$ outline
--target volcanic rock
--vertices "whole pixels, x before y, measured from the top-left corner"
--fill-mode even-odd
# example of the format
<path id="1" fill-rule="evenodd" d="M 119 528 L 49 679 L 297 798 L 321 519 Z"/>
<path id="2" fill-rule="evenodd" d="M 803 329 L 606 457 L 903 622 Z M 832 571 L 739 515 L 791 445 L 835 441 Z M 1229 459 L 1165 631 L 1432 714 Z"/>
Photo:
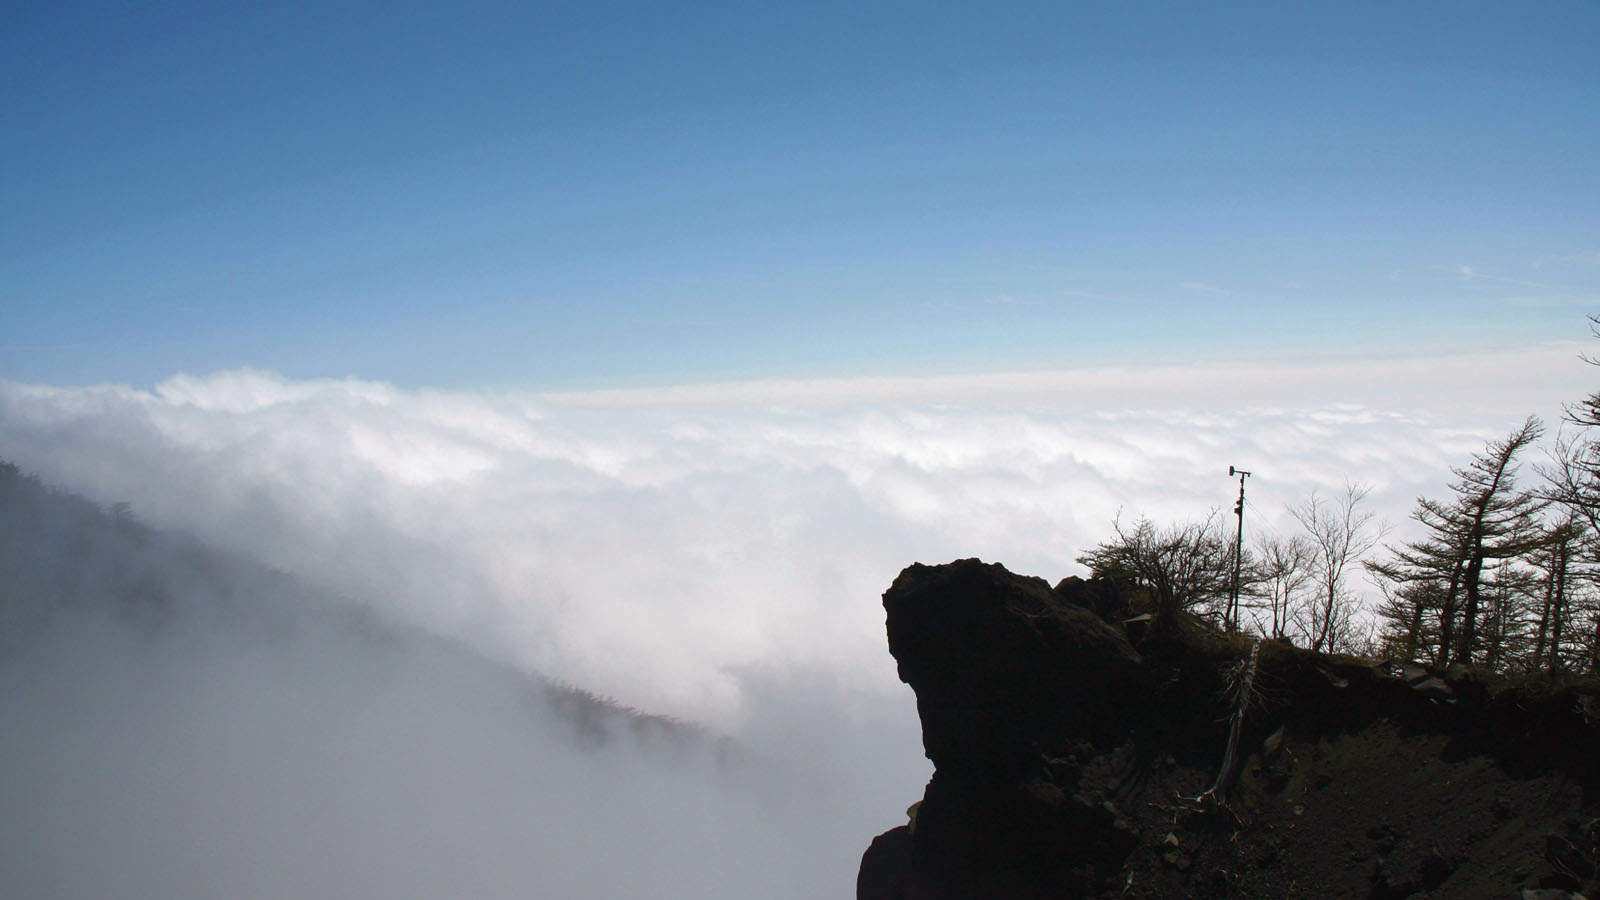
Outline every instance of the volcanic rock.
<path id="1" fill-rule="evenodd" d="M 863 858 L 857 897 L 866 900 L 1034 900 L 1070 898 L 1480 898 L 1596 894 L 1594 839 L 1600 826 L 1600 685 L 1591 680 L 1507 682 L 1470 669 L 1447 671 L 1316 654 L 1279 641 L 1261 641 L 1245 702 L 1235 702 L 1252 641 L 1184 616 L 1178 634 L 1144 634 L 1139 593 L 1105 580 L 1067 579 L 1055 586 L 969 558 L 940 566 L 908 566 L 883 596 L 890 652 L 917 698 L 925 752 L 936 767 L 912 822 L 878 836 Z M 1225 802 L 1214 791 L 1230 739 L 1240 747 Z"/>

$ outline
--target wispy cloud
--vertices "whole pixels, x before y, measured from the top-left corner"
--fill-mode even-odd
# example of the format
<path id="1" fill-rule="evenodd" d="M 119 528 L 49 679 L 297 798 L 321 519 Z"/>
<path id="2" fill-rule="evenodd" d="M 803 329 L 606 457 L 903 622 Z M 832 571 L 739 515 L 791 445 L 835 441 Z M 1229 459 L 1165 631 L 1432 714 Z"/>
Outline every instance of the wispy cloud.
<path id="1" fill-rule="evenodd" d="M 1502 305 L 1525 309 L 1556 309 L 1565 308 L 1583 310 L 1592 308 L 1600 299 L 1600 295 L 1570 294 L 1559 293 L 1555 294 L 1529 295 L 1518 295 L 1501 298 L 1498 302 Z"/>
<path id="2" fill-rule="evenodd" d="M 1589 265 L 1600 265 L 1600 250 L 1595 250 L 1574 254 L 1552 255 L 1533 261 L 1532 265 L 1536 270 L 1552 265 L 1572 264 Z"/>
<path id="3" fill-rule="evenodd" d="M 1232 291 L 1214 284 L 1197 281 L 1188 281 L 1179 283 L 1178 288 L 1188 292 L 1209 295 L 1230 295 Z"/>
<path id="4" fill-rule="evenodd" d="M 1524 279 L 1513 278 L 1480 271 L 1469 265 L 1455 265 L 1450 270 L 1461 279 L 1467 281 L 1480 281 L 1524 287 L 1541 288 L 1552 288 L 1557 286 L 1541 282 Z"/>

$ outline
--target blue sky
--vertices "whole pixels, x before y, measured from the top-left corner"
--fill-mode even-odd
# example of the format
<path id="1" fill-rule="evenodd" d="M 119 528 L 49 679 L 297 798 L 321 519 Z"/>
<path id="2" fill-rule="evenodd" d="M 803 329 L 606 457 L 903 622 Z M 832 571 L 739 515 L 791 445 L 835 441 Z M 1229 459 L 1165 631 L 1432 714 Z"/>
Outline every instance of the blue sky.
<path id="1" fill-rule="evenodd" d="M 1286 506 L 1368 484 L 1371 510 L 1401 529 L 1418 496 L 1441 496 L 1453 467 L 1535 411 L 1550 421 L 1595 384 L 1585 319 L 1600 299 L 1600 2 L 1445 2 L 660 3 L 88 3 L 11 0 L 0 32 L 0 456 L 54 486 L 302 578 L 381 617 L 637 707 L 710 724 L 763 754 L 840 765 L 840 781 L 795 775 L 828 823 L 762 800 L 758 817 L 829 839 L 784 857 L 847 891 L 865 837 L 897 821 L 925 778 L 912 699 L 884 648 L 880 594 L 903 565 L 976 556 L 1055 581 L 1122 516 L 1178 523 L 1229 511 L 1238 490 L 1230 465 L 1252 470 L 1246 540 L 1293 528 Z M 298 655 L 289 675 L 229 650 L 224 674 L 152 663 L 153 685 L 115 669 L 105 697 L 45 718 L 82 725 L 64 752 L 42 739 L 25 748 L 71 789 L 46 798 L 51 821 L 76 825 L 61 800 L 120 787 L 127 760 L 192 758 L 191 713 L 227 707 L 215 751 L 285 720 L 277 687 L 317 677 Z M 161 866 L 163 896 L 228 894 L 191 885 L 212 875 L 248 882 L 270 856 L 273 871 L 339 885 L 396 871 L 355 857 L 284 867 L 270 835 L 216 828 L 205 785 L 187 793 L 208 830 L 156 829 L 184 858 L 220 839 L 217 867 Z M 514 776 L 452 812 L 450 837 L 535 836 L 510 869 L 475 864 L 470 879 L 525 877 L 528 860 L 624 875 L 495 810 L 535 808 Z M 431 669 L 421 694 L 387 677 L 379 708 L 467 710 Z M 34 853 L 66 885 L 86 872 L 144 884 L 106 860 Z M 74 831 L 74 847 L 147 845 L 99 819 Z M 123 657 L 61 643 L 69 675 Z M 146 709 L 132 741 L 97 711 Z M 340 720 L 323 702 L 357 696 L 331 688 L 308 707 L 317 724 Z M 122 806 L 145 809 L 142 787 L 172 782 L 159 765 Z M 649 871 L 704 871 L 691 851 Z M 30 820 L 23 847 L 63 844 Z M 301 759 L 273 753 L 265 784 Z M 297 812 L 284 846 L 309 846 Z M 385 861 L 408 857 L 363 834 Z"/>
<path id="2" fill-rule="evenodd" d="M 669 4 L 74 4 L 13 4 L 0 43 L 5 140 L 0 154 L 0 378 L 66 384 L 112 381 L 149 385 L 171 374 L 255 366 L 299 377 L 358 375 L 413 386 L 575 389 L 742 378 L 936 373 L 1498 346 L 1582 337 L 1585 315 L 1600 309 L 1600 8 L 1591 3 L 1357 3 Z"/>

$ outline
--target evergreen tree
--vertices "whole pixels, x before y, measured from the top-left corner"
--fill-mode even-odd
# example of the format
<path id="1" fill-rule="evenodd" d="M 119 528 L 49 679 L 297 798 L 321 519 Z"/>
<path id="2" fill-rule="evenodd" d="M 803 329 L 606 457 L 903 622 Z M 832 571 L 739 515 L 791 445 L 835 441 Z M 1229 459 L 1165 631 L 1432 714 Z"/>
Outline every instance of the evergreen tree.
<path id="1" fill-rule="evenodd" d="M 1584 577 L 1582 562 L 1585 554 L 1592 552 L 1593 536 L 1586 519 L 1569 507 L 1563 514 L 1545 527 L 1542 540 L 1529 557 L 1530 566 L 1537 575 L 1537 609 L 1529 661 L 1529 669 L 1557 673 L 1566 667 L 1566 651 L 1575 638 L 1581 642 L 1583 635 L 1572 627 Z"/>
<path id="2" fill-rule="evenodd" d="M 1457 662 L 1470 664 L 1477 660 L 1483 643 L 1484 616 L 1498 596 L 1485 600 L 1486 581 L 1500 562 L 1524 555 L 1539 543 L 1536 514 L 1541 502 L 1532 492 L 1516 488 L 1517 457 L 1542 434 L 1542 424 L 1531 416 L 1502 440 L 1493 441 L 1466 466 L 1451 469 L 1458 479 L 1451 485 L 1452 497 L 1445 501 L 1421 497 L 1412 516 L 1427 530 L 1424 538 L 1389 548 L 1389 559 L 1368 566 L 1372 572 L 1390 585 L 1391 595 L 1401 600 L 1402 622 L 1386 614 L 1385 629 L 1402 628 L 1399 635 L 1386 632 L 1387 644 L 1414 644 L 1419 651 L 1430 649 L 1434 664 L 1442 667 Z M 1425 616 L 1431 616 L 1438 627 L 1429 649 L 1422 644 Z"/>

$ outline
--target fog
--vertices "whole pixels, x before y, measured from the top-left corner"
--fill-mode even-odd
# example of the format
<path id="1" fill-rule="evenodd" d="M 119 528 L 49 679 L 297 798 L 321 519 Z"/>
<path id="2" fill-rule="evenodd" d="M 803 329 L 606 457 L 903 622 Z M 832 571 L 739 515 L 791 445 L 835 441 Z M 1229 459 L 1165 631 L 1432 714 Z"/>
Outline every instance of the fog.
<path id="1" fill-rule="evenodd" d="M 0 722 L 0 894 L 34 898 L 530 897 L 814 897 L 847 895 L 868 827 L 888 827 L 917 787 L 914 713 L 904 701 L 878 707 L 825 680 L 748 678 L 737 743 L 684 723 L 642 720 L 485 659 L 468 647 L 387 623 L 286 576 L 14 479 L 0 486 L 0 584 L 6 591 L 0 659 Z"/>
<path id="2" fill-rule="evenodd" d="M 1053 385 L 1025 378 L 1003 383 L 790 386 L 761 397 L 755 389 L 565 396 L 409 390 L 360 380 L 295 380 L 252 369 L 170 379 L 153 389 L 0 384 L 0 457 L 99 507 L 128 504 L 116 517 L 76 505 L 44 527 L 61 496 L 13 516 L 3 558 L 11 587 L 0 676 L 0 893 L 28 897 L 849 896 L 859 854 L 873 834 L 899 823 L 926 778 L 911 693 L 896 680 L 877 599 L 903 565 L 977 556 L 1053 580 L 1082 571 L 1072 559 L 1104 536 L 1117 511 L 1182 520 L 1232 502 L 1229 464 L 1253 469 L 1249 529 L 1286 528 L 1283 505 L 1356 479 L 1372 485 L 1375 510 L 1399 523 L 1419 493 L 1437 493 L 1464 457 L 1528 413 L 1555 410 L 1575 381 L 1540 380 L 1489 398 L 1449 387 L 1466 362 L 1404 393 L 1305 391 L 1306 403 L 1243 404 L 1198 373 L 1138 374 Z M 692 725 L 641 731 L 615 710 L 585 724 L 547 700 L 544 678 Z"/>

